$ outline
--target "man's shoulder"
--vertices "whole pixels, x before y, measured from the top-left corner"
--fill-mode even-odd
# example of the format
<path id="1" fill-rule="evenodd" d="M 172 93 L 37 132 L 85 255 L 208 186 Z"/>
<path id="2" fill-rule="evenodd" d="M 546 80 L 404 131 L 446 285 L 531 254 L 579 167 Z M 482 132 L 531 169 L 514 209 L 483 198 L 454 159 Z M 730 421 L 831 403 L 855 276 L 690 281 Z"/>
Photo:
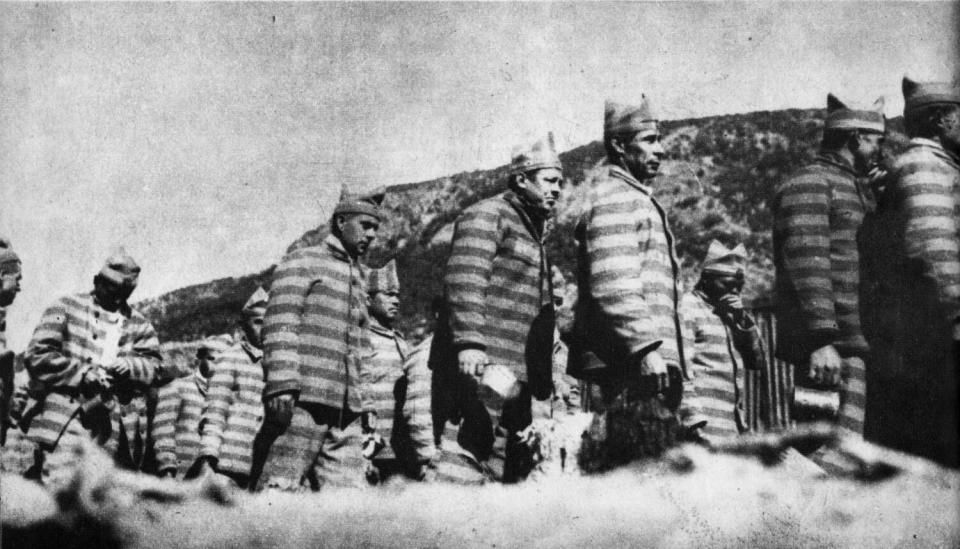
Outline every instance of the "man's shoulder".
<path id="1" fill-rule="evenodd" d="M 920 171 L 927 171 L 948 172 L 957 170 L 957 166 L 952 166 L 945 156 L 945 153 L 923 143 L 912 143 L 906 150 L 894 159 L 891 171 L 898 176 L 908 175 Z"/>
<path id="2" fill-rule="evenodd" d="M 486 216 L 500 216 L 509 215 L 514 211 L 506 198 L 506 191 L 498 194 L 479 201 L 464 209 L 461 215 L 462 217 L 479 215 Z"/>

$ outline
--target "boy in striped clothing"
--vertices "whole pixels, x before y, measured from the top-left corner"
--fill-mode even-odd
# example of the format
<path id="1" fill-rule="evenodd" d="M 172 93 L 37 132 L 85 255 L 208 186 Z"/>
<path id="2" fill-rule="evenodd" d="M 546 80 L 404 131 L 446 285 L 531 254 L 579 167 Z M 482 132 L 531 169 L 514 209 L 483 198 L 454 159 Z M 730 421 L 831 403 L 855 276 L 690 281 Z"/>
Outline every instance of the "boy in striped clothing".
<path id="1" fill-rule="evenodd" d="M 708 441 L 736 436 L 747 430 L 743 393 L 745 380 L 744 369 L 758 370 L 763 367 L 764 356 L 760 346 L 760 336 L 755 323 L 744 310 L 741 297 L 746 259 L 746 250 L 742 244 L 731 250 L 714 239 L 710 245 L 702 267 L 700 279 L 692 291 L 685 294 L 681 304 L 681 313 L 686 329 L 685 335 L 692 340 L 687 355 L 691 381 L 687 384 L 690 388 L 684 395 L 683 413 L 685 426 L 698 429 L 698 435 Z"/>
<path id="2" fill-rule="evenodd" d="M 529 463 L 518 434 L 532 424 L 535 417 L 550 416 L 551 379 L 554 320 L 549 264 L 544 246 L 544 225 L 558 201 L 563 181 L 562 167 L 551 134 L 528 148 L 514 152 L 507 191 L 472 205 L 461 214 L 455 225 L 451 250 L 444 277 L 447 319 L 440 328 L 435 342 L 451 360 L 438 365 L 447 371 L 434 372 L 450 380 L 450 384 L 441 388 L 447 395 L 434 395 L 435 400 L 457 395 L 452 401 L 457 410 L 449 410 L 442 421 L 458 416 L 464 417 L 459 433 L 460 445 L 489 466 L 490 476 L 499 481 L 516 481 L 526 476 Z M 477 392 L 478 382 L 488 364 L 502 366 L 517 382 L 518 394 L 498 409 L 485 407 Z"/>
<path id="3" fill-rule="evenodd" d="M 265 384 L 264 388 L 265 420 L 255 444 L 254 471 L 257 489 L 269 488 L 292 491 L 319 490 L 325 485 L 361 487 L 365 485 L 366 464 L 361 448 L 365 433 L 374 429 L 372 404 L 362 394 L 362 354 L 369 344 L 366 284 L 366 269 L 359 262 L 375 238 L 381 222 L 383 192 L 364 197 L 354 197 L 344 193 L 330 218 L 331 232 L 319 245 L 300 248 L 284 257 L 274 275 L 263 328 Z"/>
<path id="4" fill-rule="evenodd" d="M 860 261 L 856 236 L 873 201 L 864 179 L 880 161 L 885 129 L 882 98 L 869 109 L 852 109 L 829 93 L 821 150 L 814 162 L 795 173 L 777 187 L 772 207 L 774 216 L 773 239 L 776 276 L 777 356 L 801 369 L 804 378 L 797 382 L 840 391 L 839 426 L 855 436 L 863 436 L 866 404 L 866 359 L 869 348 L 861 329 L 859 305 Z M 844 465 L 835 462 L 836 453 L 823 450 L 813 459 L 831 471 Z"/>
<path id="5" fill-rule="evenodd" d="M 198 473 L 205 469 L 227 476 L 240 487 L 247 487 L 251 471 L 254 441 L 262 423 L 263 415 L 262 392 L 263 388 L 262 347 L 261 333 L 269 294 L 259 286 L 246 302 L 241 311 L 242 319 L 238 322 L 241 334 L 240 338 L 216 352 L 214 357 L 206 402 L 199 427 L 200 440 Z"/>
<path id="6" fill-rule="evenodd" d="M 172 477 L 180 479 L 194 476 L 193 467 L 199 455 L 200 449 L 200 427 L 201 417 L 207 404 L 209 384 L 212 373 L 211 364 L 214 356 L 226 349 L 230 344 L 229 336 L 221 336 L 205 340 L 198 349 L 196 359 L 196 367 L 193 374 L 176 379 L 161 387 L 158 392 L 158 400 L 152 427 L 158 474 L 162 477 Z"/>
<path id="7" fill-rule="evenodd" d="M 878 383 L 880 392 L 875 399 L 879 410 L 878 435 L 880 443 L 927 457 L 955 467 L 959 465 L 958 446 L 957 369 L 958 316 L 960 312 L 960 85 L 944 83 L 919 83 L 904 77 L 905 123 L 911 140 L 907 150 L 895 160 L 891 169 L 880 215 L 883 224 L 889 228 L 893 241 L 880 244 L 890 266 L 885 287 L 893 310 L 879 311 L 887 317 L 880 323 L 893 327 L 881 335 L 884 354 Z"/>
<path id="8" fill-rule="evenodd" d="M 679 314 L 679 266 L 666 212 L 653 195 L 652 181 L 657 175 L 664 153 L 658 123 L 646 98 L 640 105 L 624 105 L 608 101 L 605 107 L 604 140 L 607 156 L 588 180 L 589 191 L 585 209 L 575 230 L 578 243 L 578 297 L 568 372 L 591 383 L 585 403 L 588 409 L 597 413 L 581 450 L 581 462 L 586 471 L 601 469 L 642 457 L 656 456 L 675 443 L 680 428 L 676 413 L 682 391 L 683 352 Z"/>
<path id="9" fill-rule="evenodd" d="M 94 278 L 94 290 L 89 293 L 62 297 L 44 312 L 25 353 L 25 364 L 30 377 L 29 400 L 20 425 L 37 445 L 34 464 L 28 475 L 54 485 L 67 481 L 73 458 L 73 449 L 82 438 L 91 437 L 109 453 L 121 467 L 136 469 L 141 466 L 147 427 L 145 392 L 162 372 L 157 334 L 150 322 L 140 313 L 129 306 L 127 300 L 137 284 L 140 268 L 133 259 L 121 249 L 109 257 L 101 270 Z"/>
<path id="10" fill-rule="evenodd" d="M 377 436 L 385 445 L 381 451 L 372 457 L 372 465 L 368 477 L 373 482 L 383 482 L 392 476 L 402 474 L 421 480 L 431 473 L 431 461 L 435 453 L 432 420 L 430 412 L 430 373 L 425 361 L 407 361 L 411 351 L 403 336 L 392 327 L 399 313 L 399 284 L 395 261 L 390 261 L 386 266 L 370 272 L 368 279 L 371 354 L 365 363 L 364 390 L 374 405 L 377 416 Z"/>

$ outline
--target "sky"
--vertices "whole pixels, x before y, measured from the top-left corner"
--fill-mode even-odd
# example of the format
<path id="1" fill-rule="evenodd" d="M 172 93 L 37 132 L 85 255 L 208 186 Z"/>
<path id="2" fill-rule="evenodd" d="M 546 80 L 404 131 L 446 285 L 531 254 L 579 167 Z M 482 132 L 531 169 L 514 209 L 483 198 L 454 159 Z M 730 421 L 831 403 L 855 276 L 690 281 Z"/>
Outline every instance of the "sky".
<path id="1" fill-rule="evenodd" d="M 85 291 L 112 248 L 122 245 L 144 267 L 134 301 L 207 280 L 256 272 L 277 261 L 288 244 L 305 231 L 326 221 L 343 184 L 353 191 L 506 164 L 512 148 L 550 129 L 564 150 L 601 138 L 603 99 L 634 101 L 647 94 L 663 119 L 763 110 L 822 107 L 830 90 L 849 102 L 866 104 L 883 94 L 890 117 L 901 113 L 900 79 L 905 73 L 919 80 L 950 80 L 958 69 L 958 7 L 944 2 L 719 3 L 326 3 L 0 4 L 0 233 L 8 237 L 24 262 L 23 290 L 6 317 L 10 349 L 24 349 L 43 309 L 61 294 Z"/>

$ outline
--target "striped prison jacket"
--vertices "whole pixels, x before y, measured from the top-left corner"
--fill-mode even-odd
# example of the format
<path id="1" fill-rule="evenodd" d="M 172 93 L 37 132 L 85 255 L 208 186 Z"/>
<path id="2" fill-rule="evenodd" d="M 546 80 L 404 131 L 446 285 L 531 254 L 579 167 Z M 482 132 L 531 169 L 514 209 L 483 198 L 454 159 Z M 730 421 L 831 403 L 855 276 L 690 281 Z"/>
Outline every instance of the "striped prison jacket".
<path id="1" fill-rule="evenodd" d="M 449 317 L 449 329 L 453 350 L 471 348 L 484 349 L 491 363 L 506 366 L 522 383 L 534 376 L 549 380 L 554 326 L 543 326 L 535 332 L 532 328 L 548 306 L 552 312 L 552 299 L 550 287 L 550 268 L 544 247 L 542 222 L 532 218 L 518 197 L 509 191 L 474 204 L 465 210 L 455 224 L 452 246 L 444 278 L 444 288 Z M 532 372 L 528 369 L 534 361 L 545 368 L 546 372 Z"/>
<path id="2" fill-rule="evenodd" d="M 777 187 L 772 208 L 774 216 L 773 239 L 776 274 L 775 290 L 778 334 L 777 357 L 799 365 L 806 364 L 812 351 L 829 344 L 834 345 L 842 356 L 864 357 L 869 349 L 861 329 L 859 313 L 859 258 L 857 235 L 870 202 L 851 165 L 836 155 L 821 153 L 813 163 L 803 168 Z"/>
<path id="3" fill-rule="evenodd" d="M 745 369 L 762 369 L 764 357 L 760 344 L 760 335 L 751 319 L 746 326 L 732 326 L 721 318 L 700 292 L 694 291 L 684 294 L 681 305 L 681 314 L 684 322 L 688 348 L 686 353 L 691 390 L 684 393 L 685 407 L 698 419 L 706 420 L 708 424 L 700 431 L 706 438 L 720 438 L 734 436 L 747 430 L 744 393 L 745 381 Z"/>
<path id="4" fill-rule="evenodd" d="M 30 377 L 30 399 L 24 412 L 23 427 L 28 430 L 29 437 L 46 449 L 53 449 L 69 422 L 82 413 L 81 408 L 92 401 L 80 393 L 81 380 L 89 369 L 102 367 L 107 320 L 117 316 L 99 306 L 91 293 L 62 297 L 44 312 L 25 353 L 25 365 Z M 129 443 L 130 457 L 136 463 L 142 450 L 137 443 L 137 435 L 141 443 L 147 439 L 147 424 L 145 392 L 155 379 L 162 376 L 158 337 L 152 324 L 140 313 L 125 304 L 119 311 L 119 320 L 122 324 L 117 357 L 129 366 L 130 378 L 116 384 L 116 405 L 109 407 L 111 435 L 103 444 L 109 452 L 115 452 L 119 441 L 118 435 L 122 426 Z"/>
<path id="5" fill-rule="evenodd" d="M 348 255 L 338 237 L 329 234 L 321 244 L 296 250 L 283 258 L 274 275 L 263 328 L 264 348 L 265 398 L 285 392 L 297 392 L 299 402 L 320 404 L 339 409 L 346 407 L 356 412 L 369 410 L 360 393 L 361 350 L 369 345 L 365 268 Z"/>
<path id="6" fill-rule="evenodd" d="M 200 422 L 207 401 L 209 380 L 203 377 L 198 370 L 194 374 L 176 379 L 160 388 L 158 392 L 158 400 L 152 430 L 158 468 L 160 472 L 171 469 L 177 469 L 177 478 L 182 478 L 200 455 Z"/>
<path id="7" fill-rule="evenodd" d="M 206 406 L 200 424 L 200 455 L 217 458 L 217 470 L 242 475 L 250 475 L 253 444 L 264 418 L 264 407 L 262 403 L 263 382 L 262 351 L 243 338 L 228 347 L 215 353 L 213 361 Z"/>
<path id="8" fill-rule="evenodd" d="M 365 361 L 364 390 L 371 401 L 377 414 L 377 428 L 387 445 L 376 458 L 385 460 L 398 459 L 408 470 L 415 471 L 418 466 L 431 460 L 435 451 L 430 403 L 431 378 L 427 363 L 430 346 L 421 344 L 412 351 L 399 332 L 384 327 L 372 318 L 371 323 L 371 354 Z"/>
<path id="9" fill-rule="evenodd" d="M 571 374 L 584 368 L 591 353 L 604 364 L 616 368 L 626 367 L 641 354 L 656 349 L 667 363 L 684 369 L 679 314 L 679 265 L 674 246 L 675 242 L 664 209 L 653 196 L 651 188 L 637 180 L 621 168 L 605 161 L 590 178 L 586 208 L 577 224 L 579 296 L 575 311 L 575 344 L 571 348 Z"/>
<path id="10" fill-rule="evenodd" d="M 900 262 L 899 269 L 900 310 L 908 314 L 913 308 L 917 315 L 952 321 L 960 314 L 960 158 L 946 150 L 936 142 L 914 137 L 905 153 L 898 157 L 892 170 L 888 192 L 895 241 L 892 250 Z M 907 330 L 916 326 L 905 326 Z"/>

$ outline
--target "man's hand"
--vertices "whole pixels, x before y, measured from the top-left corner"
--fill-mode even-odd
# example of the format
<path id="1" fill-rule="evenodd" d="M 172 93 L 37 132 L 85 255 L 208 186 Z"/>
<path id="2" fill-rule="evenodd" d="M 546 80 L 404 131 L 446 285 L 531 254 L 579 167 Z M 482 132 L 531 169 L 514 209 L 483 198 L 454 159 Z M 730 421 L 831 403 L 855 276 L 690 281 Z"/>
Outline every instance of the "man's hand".
<path id="1" fill-rule="evenodd" d="M 657 392 L 662 392 L 669 387 L 669 382 L 667 365 L 661 355 L 656 351 L 652 351 L 643 357 L 640 369 L 640 376 L 645 377 L 650 376 L 656 378 Z"/>
<path id="2" fill-rule="evenodd" d="M 376 412 L 371 411 L 362 413 L 361 418 L 361 426 L 362 432 L 367 433 L 372 433 L 376 431 L 378 426 L 378 416 Z"/>
<path id="3" fill-rule="evenodd" d="M 105 369 L 115 377 L 120 378 L 125 378 L 129 376 L 131 371 L 131 368 L 128 362 L 124 360 L 116 360 Z"/>
<path id="4" fill-rule="evenodd" d="M 538 400 L 532 397 L 531 402 L 531 416 L 533 421 L 540 419 L 551 419 L 552 415 L 552 399 L 550 398 L 543 400 Z"/>
<path id="5" fill-rule="evenodd" d="M 483 368 L 489 361 L 485 351 L 477 349 L 463 349 L 458 354 L 458 365 L 461 373 L 466 375 L 479 376 L 482 374 Z"/>
<path id="6" fill-rule="evenodd" d="M 101 393 L 110 389 L 112 385 L 112 378 L 110 374 L 99 368 L 94 367 L 88 369 L 83 375 L 80 382 L 80 389 L 82 394 L 89 398 Z"/>
<path id="7" fill-rule="evenodd" d="M 810 355 L 809 378 L 817 383 L 832 386 L 839 384 L 840 380 L 841 364 L 842 366 L 841 358 L 833 345 L 827 345 L 816 350 Z"/>
<path id="8" fill-rule="evenodd" d="M 289 393 L 281 393 L 268 398 L 265 404 L 266 420 L 275 426 L 286 427 L 290 424 L 296 399 L 296 395 Z"/>

